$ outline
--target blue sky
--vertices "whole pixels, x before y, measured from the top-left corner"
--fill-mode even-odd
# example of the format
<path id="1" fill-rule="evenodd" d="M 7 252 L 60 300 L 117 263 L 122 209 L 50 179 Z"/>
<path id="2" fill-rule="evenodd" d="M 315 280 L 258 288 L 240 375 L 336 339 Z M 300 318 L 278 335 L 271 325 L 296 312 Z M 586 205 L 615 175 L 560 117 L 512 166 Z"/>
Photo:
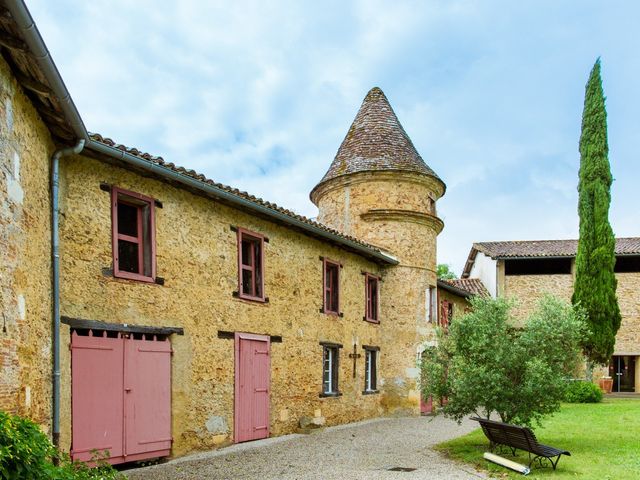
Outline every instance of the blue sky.
<path id="1" fill-rule="evenodd" d="M 424 160 L 446 181 L 449 190 L 437 206 L 446 226 L 438 241 L 438 261 L 451 264 L 459 275 L 473 241 L 577 238 L 578 144 L 585 82 L 596 58 L 601 55 L 609 124 L 610 161 L 615 179 L 610 219 L 616 236 L 640 236 L 638 200 L 640 120 L 640 28 L 640 2 L 564 1 L 333 1 L 230 2 L 137 0 L 131 1 L 32 0 L 27 3 L 89 130 L 153 154 L 312 217 L 318 213 L 307 195 L 329 166 L 368 89 L 381 86 Z"/>

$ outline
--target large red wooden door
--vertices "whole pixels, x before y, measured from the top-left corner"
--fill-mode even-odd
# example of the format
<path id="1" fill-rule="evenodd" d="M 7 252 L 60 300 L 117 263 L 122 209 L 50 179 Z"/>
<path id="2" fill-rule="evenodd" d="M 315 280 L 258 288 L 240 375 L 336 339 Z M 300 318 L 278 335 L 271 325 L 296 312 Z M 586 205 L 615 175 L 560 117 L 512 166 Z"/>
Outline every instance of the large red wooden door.
<path id="1" fill-rule="evenodd" d="M 72 360 L 72 431 L 73 447 L 71 453 L 74 460 L 87 461 L 92 459 L 94 450 L 101 452 L 107 450 L 111 458 L 123 457 L 123 392 L 121 387 L 123 383 L 123 338 L 108 338 L 104 336 L 94 336 L 90 330 L 88 336 L 79 336 L 75 330 L 71 336 Z"/>
<path id="2" fill-rule="evenodd" d="M 158 340 L 153 336 L 148 337 L 128 338 L 126 334 L 102 331 L 96 335 L 90 330 L 80 336 L 76 330 L 72 334 L 72 446 L 71 455 L 74 460 L 91 461 L 95 451 L 108 451 L 110 463 L 119 463 L 169 455 L 171 446 L 171 345 L 168 339 Z"/>
<path id="3" fill-rule="evenodd" d="M 270 416 L 269 412 L 270 390 L 270 337 L 241 333 L 235 333 L 235 399 L 234 422 L 234 440 L 237 443 L 269 437 Z"/>

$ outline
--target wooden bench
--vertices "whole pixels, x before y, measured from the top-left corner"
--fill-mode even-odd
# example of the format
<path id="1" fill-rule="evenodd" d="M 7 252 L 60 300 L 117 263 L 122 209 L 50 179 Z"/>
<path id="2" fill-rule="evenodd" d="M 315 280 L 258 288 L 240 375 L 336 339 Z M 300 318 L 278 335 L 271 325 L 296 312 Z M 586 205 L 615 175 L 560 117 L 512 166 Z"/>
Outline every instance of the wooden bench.
<path id="1" fill-rule="evenodd" d="M 515 457 L 516 449 L 525 450 L 529 455 L 529 468 L 537 459 L 541 467 L 544 466 L 541 460 L 545 459 L 549 461 L 555 470 L 561 456 L 564 455 L 571 456 L 570 452 L 543 445 L 538 442 L 532 430 L 528 428 L 480 418 L 474 417 L 471 419 L 479 422 L 485 435 L 490 440 L 490 448 L 492 452 L 498 445 L 507 446 Z"/>

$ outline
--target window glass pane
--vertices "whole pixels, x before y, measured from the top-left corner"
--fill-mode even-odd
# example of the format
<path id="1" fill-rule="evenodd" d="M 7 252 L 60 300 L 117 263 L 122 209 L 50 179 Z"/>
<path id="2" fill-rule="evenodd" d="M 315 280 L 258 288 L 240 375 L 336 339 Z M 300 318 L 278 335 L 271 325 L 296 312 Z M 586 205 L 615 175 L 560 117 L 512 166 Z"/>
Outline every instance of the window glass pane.
<path id="1" fill-rule="evenodd" d="M 331 285 L 332 287 L 330 301 L 330 307 L 333 312 L 338 312 L 339 308 L 338 300 L 339 284 L 338 277 L 339 267 L 336 265 L 331 265 L 330 271 Z"/>
<path id="2" fill-rule="evenodd" d="M 367 291 L 368 295 L 367 303 L 368 313 L 368 318 L 374 320 L 378 320 L 377 308 L 378 310 L 378 280 L 375 278 L 369 278 Z"/>
<path id="3" fill-rule="evenodd" d="M 122 240 L 118 240 L 118 267 L 120 271 L 135 273 L 139 273 L 139 249 L 138 244 Z"/>
<path id="4" fill-rule="evenodd" d="M 370 351 L 370 390 L 377 390 L 377 351 Z"/>
<path id="5" fill-rule="evenodd" d="M 249 240 L 243 239 L 241 243 L 241 262 L 243 265 L 252 266 L 254 261 L 253 254 L 252 250 L 253 242 Z"/>
<path id="6" fill-rule="evenodd" d="M 371 389 L 370 380 L 371 358 L 370 351 L 366 349 L 365 354 L 365 391 L 369 391 Z"/>
<path id="7" fill-rule="evenodd" d="M 331 349 L 327 347 L 324 347 L 323 352 L 323 393 L 331 393 L 332 389 L 331 380 L 332 382 L 331 361 Z"/>
<path id="8" fill-rule="evenodd" d="M 119 200 L 118 199 L 117 211 L 118 233 L 134 237 L 138 237 L 138 216 L 139 208 L 135 206 L 126 204 Z"/>
<path id="9" fill-rule="evenodd" d="M 242 269 L 242 293 L 253 296 L 255 295 L 254 292 L 252 278 L 252 270 Z"/>

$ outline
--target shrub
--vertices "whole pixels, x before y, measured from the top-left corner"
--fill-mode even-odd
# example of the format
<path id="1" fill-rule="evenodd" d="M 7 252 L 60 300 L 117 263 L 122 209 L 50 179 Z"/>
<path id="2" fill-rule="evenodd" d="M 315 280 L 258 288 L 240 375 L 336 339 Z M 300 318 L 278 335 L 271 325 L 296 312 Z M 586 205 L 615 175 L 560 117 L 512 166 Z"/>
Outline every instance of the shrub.
<path id="1" fill-rule="evenodd" d="M 109 480 L 121 478 L 120 474 L 104 461 L 97 460 L 97 468 L 90 468 L 82 463 L 72 461 L 53 446 L 45 434 L 40 430 L 39 426 L 30 420 L 16 416 L 0 411 L 0 480 L 16 480 L 20 479 L 41 480 Z"/>
<path id="2" fill-rule="evenodd" d="M 602 401 L 603 395 L 601 390 L 598 386 L 591 382 L 583 380 L 575 380 L 577 381 L 572 381 L 568 384 L 565 396 L 565 401 L 571 403 L 597 403 Z"/>
<path id="3" fill-rule="evenodd" d="M 565 397 L 566 377 L 574 372 L 581 357 L 580 345 L 585 333 L 584 314 L 566 302 L 547 296 L 541 300 L 537 309 L 528 319 L 522 328 L 515 328 L 517 324 L 511 313 L 511 302 L 504 299 L 488 299 L 477 297 L 472 300 L 473 311 L 452 321 L 448 334 L 438 330 L 438 345 L 424 355 L 422 365 L 422 392 L 424 397 L 447 397 L 448 401 L 440 411 L 459 422 L 469 414 L 487 418 L 496 413 L 503 422 L 530 426 L 539 422 L 542 417 L 557 411 Z"/>

